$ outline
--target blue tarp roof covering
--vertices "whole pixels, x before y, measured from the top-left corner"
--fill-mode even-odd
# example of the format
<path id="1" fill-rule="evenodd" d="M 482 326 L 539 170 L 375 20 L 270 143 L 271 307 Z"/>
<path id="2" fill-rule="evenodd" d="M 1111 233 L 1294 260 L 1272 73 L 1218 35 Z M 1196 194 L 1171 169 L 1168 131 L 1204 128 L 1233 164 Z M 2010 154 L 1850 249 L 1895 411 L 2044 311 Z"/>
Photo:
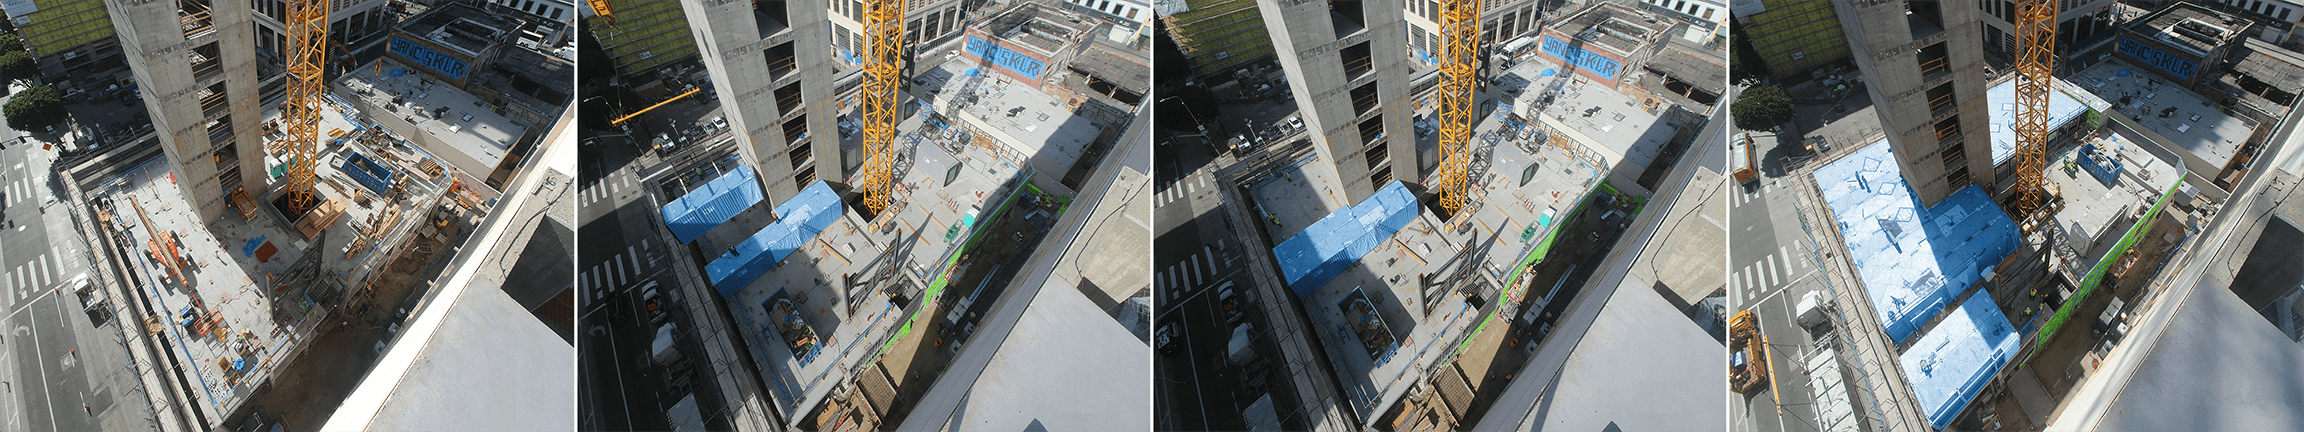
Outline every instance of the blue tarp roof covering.
<path id="1" fill-rule="evenodd" d="M 1990 137 L 1993 143 L 1992 162 L 1998 165 L 2014 155 L 2015 133 L 2013 129 L 2016 106 L 2015 85 L 2018 79 L 2009 79 L 1989 89 L 1987 95 L 1987 103 L 1991 104 L 1989 110 Z M 2089 108 L 2079 100 L 2061 91 L 2051 91 L 2049 111 L 2052 117 L 2047 124 L 2051 127 L 2060 127 L 2085 112 Z"/>
<path id="2" fill-rule="evenodd" d="M 780 218 L 708 264 L 706 269 L 713 286 L 725 297 L 731 297 L 801 246 L 838 220 L 843 213 L 840 199 L 826 183 L 819 180 L 793 198 L 777 206 L 774 213 Z"/>
<path id="3" fill-rule="evenodd" d="M 2014 250 L 2018 239 L 2015 225 L 1978 186 L 1969 185 L 1924 211 L 1903 178 L 1885 139 L 1812 172 L 1840 231 L 1886 333 L 1896 341 L 1903 342 L 1981 277 L 1982 273 Z"/>
<path id="4" fill-rule="evenodd" d="M 1415 218 L 1418 213 L 1416 198 L 1402 183 L 1395 181 L 1351 208 L 1339 210 L 1321 219 L 1273 249 L 1291 288 L 1300 296 L 1308 296 L 1390 237 Z"/>
<path id="5" fill-rule="evenodd" d="M 710 181 L 662 207 L 662 216 L 669 228 L 683 244 L 692 242 L 713 228 L 764 199 L 764 194 L 749 166 L 739 165 L 737 169 Z"/>
<path id="6" fill-rule="evenodd" d="M 1986 293 L 1974 295 L 1900 356 L 1904 373 L 1932 425 L 1943 430 L 1990 381 L 1995 374 L 2016 354 L 2019 338 L 2011 324 Z"/>

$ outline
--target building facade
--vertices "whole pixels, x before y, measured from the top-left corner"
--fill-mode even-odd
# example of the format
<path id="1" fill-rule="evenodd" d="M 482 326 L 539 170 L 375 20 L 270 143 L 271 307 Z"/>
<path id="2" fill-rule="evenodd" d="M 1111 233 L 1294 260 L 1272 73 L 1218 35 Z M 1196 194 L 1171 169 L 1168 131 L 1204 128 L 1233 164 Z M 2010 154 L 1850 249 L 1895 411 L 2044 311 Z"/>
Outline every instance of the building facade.
<path id="1" fill-rule="evenodd" d="M 1986 94 L 1988 84 L 1981 50 L 1983 21 L 1977 3 L 1967 2 L 1833 0 L 1832 5 L 1848 37 L 1845 42 L 1863 77 L 1888 139 L 1905 178 L 1923 205 L 1932 206 L 1967 184 L 1980 184 L 1995 194 Z"/>
<path id="2" fill-rule="evenodd" d="M 1788 80 L 1804 76 L 1817 68 L 1850 58 L 1848 42 L 1832 2 L 1805 0 L 1761 0 L 1735 3 L 1731 11 L 1742 37 L 1759 55 L 1761 61 L 1769 70 L 1771 76 L 1778 80 Z"/>

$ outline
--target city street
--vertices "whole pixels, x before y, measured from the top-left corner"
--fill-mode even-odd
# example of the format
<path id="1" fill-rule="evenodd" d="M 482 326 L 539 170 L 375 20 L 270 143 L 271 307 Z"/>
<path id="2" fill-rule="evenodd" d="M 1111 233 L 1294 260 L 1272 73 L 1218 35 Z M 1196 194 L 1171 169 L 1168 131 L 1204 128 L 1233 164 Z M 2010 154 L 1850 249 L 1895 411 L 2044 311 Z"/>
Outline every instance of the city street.
<path id="1" fill-rule="evenodd" d="M 1760 157 L 1759 179 L 1730 189 L 1730 236 L 1729 311 L 1754 310 L 1762 333 L 1770 343 L 1772 389 L 1745 396 L 1733 413 L 1732 430 L 1758 432 L 1815 432 L 1820 425 L 1810 380 L 1802 366 L 1812 352 L 1812 336 L 1795 322 L 1794 309 L 1803 296 L 1824 289 L 1818 261 L 1833 251 L 1816 251 L 1811 248 L 1836 246 L 1817 242 L 1832 241 L 1819 233 L 1812 237 L 1801 218 L 1802 207 L 1819 205 L 1806 170 L 1825 161 L 1833 153 L 1820 154 L 1801 143 L 1829 141 L 1833 152 L 1843 152 L 1865 139 L 1876 139 L 1878 123 L 1866 97 L 1854 96 L 1832 103 L 1795 106 L 1799 113 L 1791 129 L 1784 132 L 1742 131 L 1753 138 L 1753 153 Z M 1861 96 L 1861 87 L 1850 91 Z M 1831 221 L 1807 221 L 1812 224 Z"/>
<path id="2" fill-rule="evenodd" d="M 54 201 L 59 184 L 52 173 L 57 149 L 43 150 L 37 141 L 15 139 L 23 134 L 0 125 L 0 153 L 0 217 L 0 282 L 0 308 L 6 312 L 6 330 L 0 336 L 0 348 L 8 352 L 0 361 L 0 390 L 14 401 L 1 407 L 0 430 L 98 430 L 147 424 L 154 419 L 135 383 L 126 346 L 117 328 L 106 327 L 119 321 L 93 322 L 69 287 L 71 281 L 87 273 L 87 243 L 72 226 L 69 213 Z"/>
<path id="3" fill-rule="evenodd" d="M 1224 240 L 1233 236 L 1217 207 L 1224 204 L 1208 149 L 1196 137 L 1176 139 L 1155 154 L 1153 271 L 1156 327 L 1173 332 L 1173 351 L 1159 354 L 1154 375 L 1164 377 L 1156 387 L 1157 430 L 1247 430 L 1241 411 L 1259 395 L 1242 393 L 1241 380 L 1227 364 L 1225 353 L 1232 331 L 1224 315 L 1215 288 L 1226 283 L 1250 283 L 1244 275 L 1237 243 Z"/>
<path id="4" fill-rule="evenodd" d="M 645 196 L 639 176 L 643 165 L 621 140 L 606 140 L 584 150 L 591 165 L 582 166 L 578 192 L 579 244 L 577 258 L 579 305 L 582 347 L 579 368 L 586 378 L 579 395 L 586 418 L 579 420 L 588 427 L 604 430 L 670 430 L 665 410 L 682 395 L 669 393 L 667 377 L 651 361 L 649 350 L 655 334 L 638 288 L 650 283 L 676 283 L 669 273 L 666 245 L 655 239 L 646 212 L 654 211 L 654 203 Z"/>

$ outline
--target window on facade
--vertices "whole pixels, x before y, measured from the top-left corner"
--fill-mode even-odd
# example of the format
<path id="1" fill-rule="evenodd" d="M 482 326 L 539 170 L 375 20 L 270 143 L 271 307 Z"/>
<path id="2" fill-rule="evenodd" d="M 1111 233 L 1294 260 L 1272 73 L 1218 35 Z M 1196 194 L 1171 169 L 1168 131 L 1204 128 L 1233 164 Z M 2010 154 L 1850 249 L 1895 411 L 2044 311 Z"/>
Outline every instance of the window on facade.
<path id="1" fill-rule="evenodd" d="M 1340 60 L 1344 69 L 1347 79 L 1357 78 L 1372 71 L 1372 58 L 1367 41 L 1340 50 Z"/>

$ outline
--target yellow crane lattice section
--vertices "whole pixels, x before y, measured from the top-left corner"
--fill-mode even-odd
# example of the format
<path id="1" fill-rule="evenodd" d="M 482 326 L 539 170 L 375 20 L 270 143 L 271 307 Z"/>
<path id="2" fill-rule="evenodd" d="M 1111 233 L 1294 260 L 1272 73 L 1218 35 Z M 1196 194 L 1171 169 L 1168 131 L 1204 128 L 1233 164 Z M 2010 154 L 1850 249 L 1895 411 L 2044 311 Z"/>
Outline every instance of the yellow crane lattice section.
<path id="1" fill-rule="evenodd" d="M 2045 204 L 2042 174 L 2048 135 L 2051 127 L 2048 123 L 2052 74 L 2054 69 L 2056 20 L 2058 9 L 2057 0 L 2019 0 L 2017 7 L 2018 56 L 2015 67 L 2019 75 L 2016 85 L 2017 109 L 2014 127 L 2017 140 L 2015 158 L 2017 174 L 2013 207 L 2020 221 Z"/>
<path id="2" fill-rule="evenodd" d="M 288 80 L 285 100 L 280 104 L 281 121 L 288 136 L 283 157 L 287 161 L 282 178 L 288 206 L 301 211 L 317 206 L 314 190 L 314 169 L 317 143 L 319 136 L 318 128 L 325 91 L 324 75 L 326 59 L 328 7 L 329 2 L 321 0 L 289 0 L 287 4 L 288 28 L 287 68 Z"/>
<path id="3" fill-rule="evenodd" d="M 877 215 L 892 202 L 892 191 L 897 181 L 894 176 L 896 154 L 893 148 L 897 123 L 901 119 L 899 95 L 904 39 L 903 19 L 906 5 L 904 0 L 865 0 L 864 4 L 863 31 L 866 46 L 860 97 L 862 116 L 862 145 L 865 152 L 865 162 L 850 183 L 861 196 L 867 209 Z"/>
<path id="4" fill-rule="evenodd" d="M 1469 151 L 1474 123 L 1478 117 L 1473 103 L 1477 84 L 1477 63 L 1480 46 L 1478 22 L 1482 6 L 1482 0 L 1441 0 L 1439 19 L 1441 46 L 1439 60 L 1439 80 L 1435 97 L 1438 111 L 1438 143 L 1442 160 L 1426 186 L 1437 195 L 1441 207 L 1452 214 L 1468 205 L 1471 185 Z"/>
<path id="5" fill-rule="evenodd" d="M 616 25 L 616 20 L 613 14 L 613 8 L 609 0 L 587 0 L 587 2 L 597 15 L 602 18 L 606 25 L 613 27 Z"/>

